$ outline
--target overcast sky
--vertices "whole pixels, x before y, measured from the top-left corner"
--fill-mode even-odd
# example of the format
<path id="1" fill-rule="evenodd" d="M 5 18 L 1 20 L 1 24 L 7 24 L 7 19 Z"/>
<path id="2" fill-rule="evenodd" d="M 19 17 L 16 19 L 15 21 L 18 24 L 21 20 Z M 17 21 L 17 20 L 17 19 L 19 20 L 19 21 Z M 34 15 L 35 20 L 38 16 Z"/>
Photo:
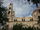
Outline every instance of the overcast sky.
<path id="1" fill-rule="evenodd" d="M 33 10 L 36 9 L 36 5 L 34 4 L 33 6 L 32 2 L 30 5 L 27 1 L 28 0 L 4 0 L 3 6 L 4 5 L 6 8 L 11 1 L 13 4 L 13 8 L 15 12 L 15 16 L 18 17 L 27 17 L 31 16 Z"/>

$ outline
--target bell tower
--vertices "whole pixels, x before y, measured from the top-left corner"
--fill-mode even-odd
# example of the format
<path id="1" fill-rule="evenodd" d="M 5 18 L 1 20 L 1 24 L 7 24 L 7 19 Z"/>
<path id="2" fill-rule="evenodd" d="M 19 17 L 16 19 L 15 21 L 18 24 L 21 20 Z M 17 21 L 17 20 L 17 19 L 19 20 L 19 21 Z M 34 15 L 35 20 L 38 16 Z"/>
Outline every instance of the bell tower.
<path id="1" fill-rule="evenodd" d="M 8 26 L 8 30 L 12 30 L 13 26 L 13 21 L 15 17 L 15 11 L 13 9 L 13 3 L 10 3 L 8 7 L 7 8 L 7 16 L 8 20 L 7 24 Z"/>
<path id="2" fill-rule="evenodd" d="M 7 8 L 8 9 L 7 12 L 8 21 L 13 21 L 13 19 L 15 16 L 15 11 L 13 9 L 13 4 L 11 2 Z"/>

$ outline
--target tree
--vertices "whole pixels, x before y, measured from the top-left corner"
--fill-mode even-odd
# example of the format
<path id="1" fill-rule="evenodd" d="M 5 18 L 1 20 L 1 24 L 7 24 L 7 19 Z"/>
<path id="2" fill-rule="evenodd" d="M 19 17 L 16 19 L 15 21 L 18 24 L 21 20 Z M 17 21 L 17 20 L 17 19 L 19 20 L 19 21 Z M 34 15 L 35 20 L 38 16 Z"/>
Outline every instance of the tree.
<path id="1" fill-rule="evenodd" d="M 21 30 L 22 29 L 22 25 L 21 24 L 17 24 L 13 26 L 13 30 Z"/>
<path id="2" fill-rule="evenodd" d="M 31 18 L 30 21 L 33 21 L 33 18 Z"/>
<path id="3" fill-rule="evenodd" d="M 30 4 L 30 0 L 27 0 L 29 4 Z"/>
<path id="4" fill-rule="evenodd" d="M 0 7 L 0 24 L 1 22 L 3 26 L 6 22 L 7 18 L 6 12 L 6 9 L 2 7 Z"/>
<path id="5" fill-rule="evenodd" d="M 31 0 L 33 3 L 34 5 L 35 3 L 38 8 L 38 3 L 40 3 L 40 0 Z"/>
<path id="6" fill-rule="evenodd" d="M 27 27 L 23 27 L 23 25 L 21 24 L 15 24 L 17 25 L 13 25 L 13 30 L 34 30 L 32 26 L 31 28 L 30 25 L 27 29 Z"/>
<path id="7" fill-rule="evenodd" d="M 3 3 L 3 0 L 0 0 L 0 7 Z"/>
<path id="8" fill-rule="evenodd" d="M 38 3 L 40 3 L 40 0 L 31 0 L 31 3 L 32 1 L 34 5 L 35 3 L 37 8 L 38 7 Z M 30 0 L 26 0 L 29 2 Z"/>

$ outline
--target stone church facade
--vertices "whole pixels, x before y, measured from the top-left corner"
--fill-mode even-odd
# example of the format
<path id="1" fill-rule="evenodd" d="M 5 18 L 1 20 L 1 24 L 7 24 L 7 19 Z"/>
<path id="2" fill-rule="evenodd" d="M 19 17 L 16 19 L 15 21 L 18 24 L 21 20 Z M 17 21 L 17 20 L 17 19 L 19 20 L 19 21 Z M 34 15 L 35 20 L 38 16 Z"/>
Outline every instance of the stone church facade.
<path id="1" fill-rule="evenodd" d="M 33 10 L 32 16 L 34 21 L 40 21 L 40 7 L 38 8 L 34 11 Z"/>

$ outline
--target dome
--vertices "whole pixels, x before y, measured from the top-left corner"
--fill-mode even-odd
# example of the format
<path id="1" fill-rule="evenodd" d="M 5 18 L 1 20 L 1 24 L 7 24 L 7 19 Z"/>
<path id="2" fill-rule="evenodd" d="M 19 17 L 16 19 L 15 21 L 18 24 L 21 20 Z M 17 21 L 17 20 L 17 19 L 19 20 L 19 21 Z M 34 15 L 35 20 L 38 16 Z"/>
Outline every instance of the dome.
<path id="1" fill-rule="evenodd" d="M 38 8 L 34 10 L 32 14 L 33 20 L 38 20 L 38 17 L 40 17 L 40 8 Z"/>
<path id="2" fill-rule="evenodd" d="M 36 13 L 34 12 L 40 13 L 40 8 L 38 8 L 34 10 L 32 14 Z"/>

